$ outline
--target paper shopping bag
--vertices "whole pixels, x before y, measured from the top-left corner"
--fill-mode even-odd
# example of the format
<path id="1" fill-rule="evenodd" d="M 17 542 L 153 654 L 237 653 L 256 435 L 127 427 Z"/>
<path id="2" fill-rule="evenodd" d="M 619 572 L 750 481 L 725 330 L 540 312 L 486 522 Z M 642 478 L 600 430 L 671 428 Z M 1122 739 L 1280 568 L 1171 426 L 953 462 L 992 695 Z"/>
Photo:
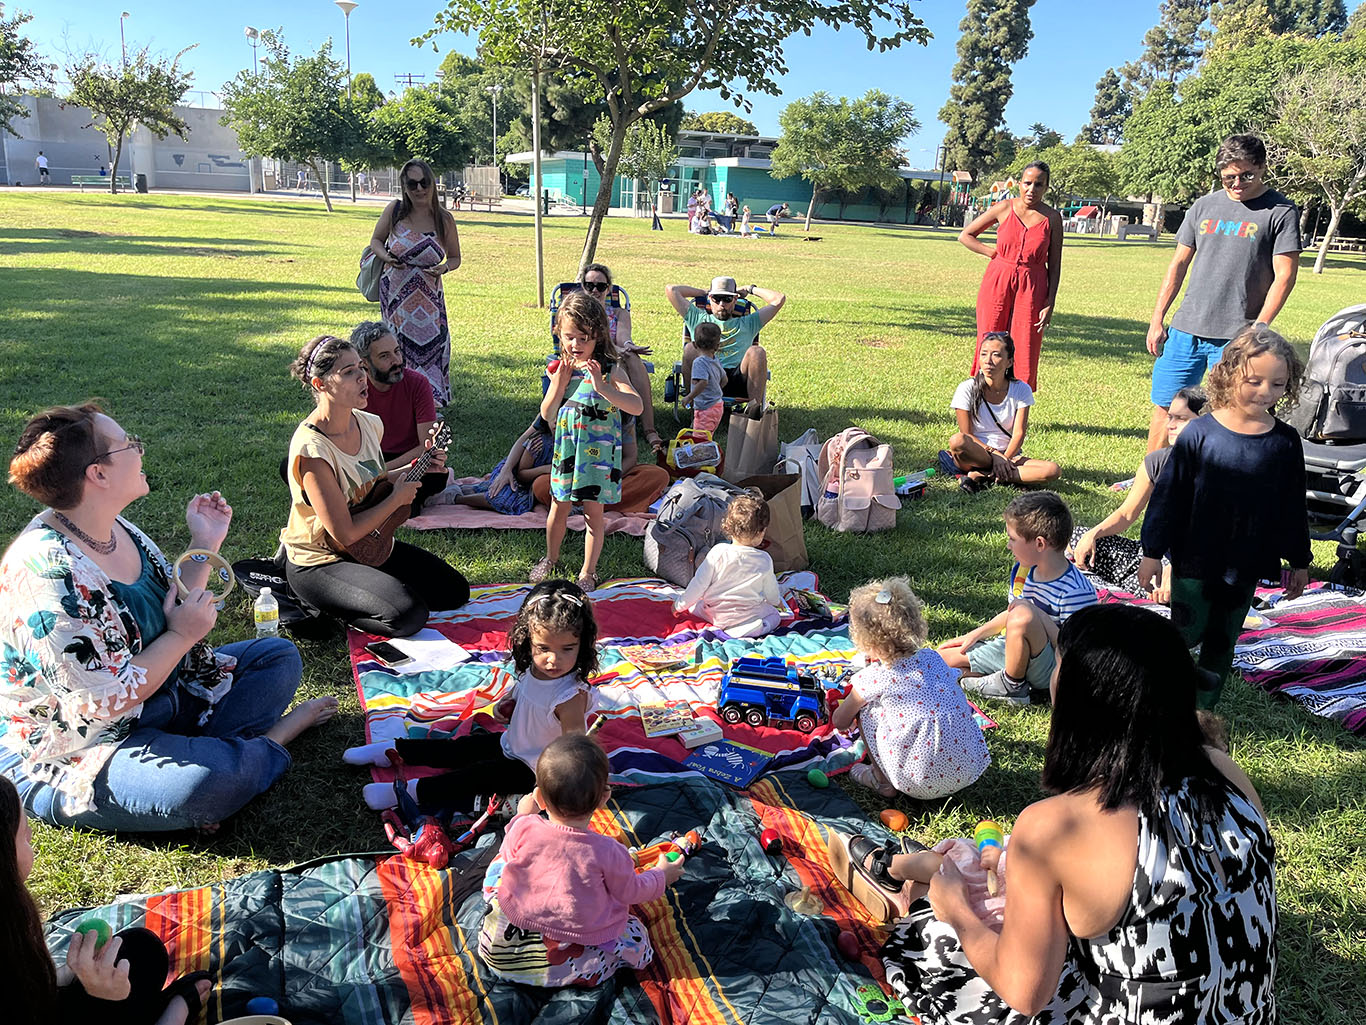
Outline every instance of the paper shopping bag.
<path id="1" fill-rule="evenodd" d="M 736 483 L 745 490 L 756 490 L 767 500 L 770 512 L 770 522 L 762 548 L 771 555 L 775 572 L 804 570 L 810 565 L 805 542 L 801 507 L 802 479 L 799 474 L 769 474 L 751 476 Z"/>
<path id="2" fill-rule="evenodd" d="M 760 420 L 752 420 L 742 415 L 732 415 L 729 419 L 723 478 L 734 483 L 749 476 L 771 473 L 777 460 L 778 450 L 778 416 L 776 407 L 768 406 Z"/>

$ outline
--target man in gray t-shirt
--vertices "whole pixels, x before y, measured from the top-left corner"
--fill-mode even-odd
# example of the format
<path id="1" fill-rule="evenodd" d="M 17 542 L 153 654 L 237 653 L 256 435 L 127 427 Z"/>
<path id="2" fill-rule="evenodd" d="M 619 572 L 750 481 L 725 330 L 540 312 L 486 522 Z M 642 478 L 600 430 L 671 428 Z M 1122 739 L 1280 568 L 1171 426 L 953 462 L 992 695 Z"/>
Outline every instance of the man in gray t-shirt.
<path id="1" fill-rule="evenodd" d="M 1194 201 L 1177 234 L 1177 248 L 1160 289 L 1147 337 L 1147 349 L 1155 358 L 1151 395 L 1153 407 L 1148 446 L 1150 452 L 1166 444 L 1168 406 L 1179 389 L 1199 385 L 1207 369 L 1217 362 L 1227 341 L 1250 321 L 1269 324 L 1285 303 L 1295 283 L 1301 245 L 1297 210 L 1291 199 L 1265 186 L 1265 147 L 1255 135 L 1230 136 L 1220 147 L 1215 162 L 1223 187 Z M 1168 330 L 1162 323 L 1193 261 L 1190 284 Z"/>

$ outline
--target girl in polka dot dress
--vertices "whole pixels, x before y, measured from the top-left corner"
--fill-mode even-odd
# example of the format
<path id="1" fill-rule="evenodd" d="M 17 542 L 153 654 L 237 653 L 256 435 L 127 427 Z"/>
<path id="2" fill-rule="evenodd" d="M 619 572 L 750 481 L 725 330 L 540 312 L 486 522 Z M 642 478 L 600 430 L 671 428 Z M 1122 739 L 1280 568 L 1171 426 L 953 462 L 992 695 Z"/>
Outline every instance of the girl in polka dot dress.
<path id="1" fill-rule="evenodd" d="M 841 732 L 858 722 L 870 759 L 853 767 L 850 774 L 855 781 L 889 798 L 900 792 L 915 799 L 932 800 L 949 795 L 977 781 L 991 761 L 983 733 L 957 680 L 958 674 L 931 648 L 925 648 L 927 628 L 921 604 L 904 576 L 869 583 L 855 589 L 850 595 L 849 622 L 851 641 L 869 664 L 853 677 L 851 694 L 838 705 L 830 721 Z"/>

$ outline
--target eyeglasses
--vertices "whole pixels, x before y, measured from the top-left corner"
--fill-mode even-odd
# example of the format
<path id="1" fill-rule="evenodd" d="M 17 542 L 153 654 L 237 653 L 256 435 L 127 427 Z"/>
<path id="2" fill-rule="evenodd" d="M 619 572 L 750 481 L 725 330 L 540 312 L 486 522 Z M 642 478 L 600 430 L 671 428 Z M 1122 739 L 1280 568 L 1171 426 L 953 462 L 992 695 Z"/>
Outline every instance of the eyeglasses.
<path id="1" fill-rule="evenodd" d="M 1249 184 L 1256 180 L 1262 172 L 1258 171 L 1248 171 L 1238 174 L 1224 175 L 1220 175 L 1220 180 L 1224 186 L 1230 187 L 1238 183 Z"/>
<path id="2" fill-rule="evenodd" d="M 405 178 L 405 184 L 411 190 L 428 189 L 432 181 L 428 178 L 424 177 L 419 179 L 411 179 Z"/>
<path id="3" fill-rule="evenodd" d="M 730 294 L 712 294 L 708 297 L 712 302 L 725 304 L 735 302 L 737 296 Z"/>
<path id="4" fill-rule="evenodd" d="M 583 289 L 589 291 L 596 291 L 604 293 L 608 291 L 611 287 L 611 283 L 604 281 L 587 281 L 582 284 Z"/>
<path id="5" fill-rule="evenodd" d="M 137 436 L 129 433 L 126 437 L 127 444 L 122 447 L 109 450 L 93 459 L 88 465 L 93 465 L 104 460 L 113 455 L 129 450 L 135 450 L 141 455 L 145 453 L 145 443 Z"/>

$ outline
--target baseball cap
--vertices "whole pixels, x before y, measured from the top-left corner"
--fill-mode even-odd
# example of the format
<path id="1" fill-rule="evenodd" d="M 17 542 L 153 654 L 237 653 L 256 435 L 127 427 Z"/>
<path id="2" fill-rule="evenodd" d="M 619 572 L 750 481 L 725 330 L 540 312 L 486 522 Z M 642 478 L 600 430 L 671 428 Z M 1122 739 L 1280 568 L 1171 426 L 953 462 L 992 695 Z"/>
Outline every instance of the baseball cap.
<path id="1" fill-rule="evenodd" d="M 720 276 L 713 278 L 708 294 L 733 295 L 738 295 L 738 289 L 734 278 L 726 276 Z"/>

